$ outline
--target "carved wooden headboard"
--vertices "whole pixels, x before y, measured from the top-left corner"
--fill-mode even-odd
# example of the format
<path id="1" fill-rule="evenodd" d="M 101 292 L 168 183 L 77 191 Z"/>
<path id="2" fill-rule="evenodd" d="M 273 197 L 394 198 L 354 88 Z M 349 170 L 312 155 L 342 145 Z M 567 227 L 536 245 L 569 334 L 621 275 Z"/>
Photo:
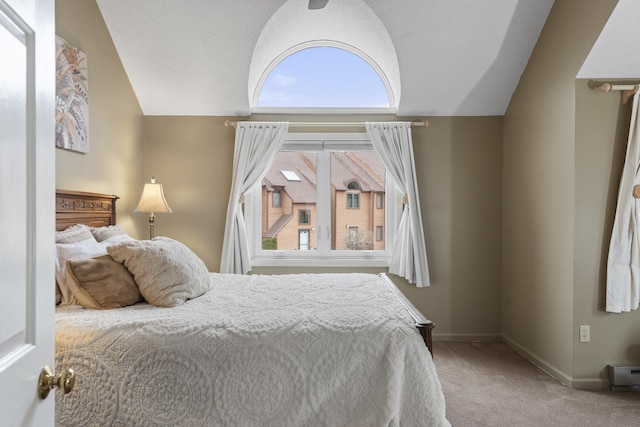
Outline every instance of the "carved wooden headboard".
<path id="1" fill-rule="evenodd" d="M 116 221 L 116 204 L 117 196 L 97 193 L 60 190 L 56 190 L 56 230 L 62 230 L 72 225 L 80 223 L 98 227 L 108 225 L 115 225 Z"/>

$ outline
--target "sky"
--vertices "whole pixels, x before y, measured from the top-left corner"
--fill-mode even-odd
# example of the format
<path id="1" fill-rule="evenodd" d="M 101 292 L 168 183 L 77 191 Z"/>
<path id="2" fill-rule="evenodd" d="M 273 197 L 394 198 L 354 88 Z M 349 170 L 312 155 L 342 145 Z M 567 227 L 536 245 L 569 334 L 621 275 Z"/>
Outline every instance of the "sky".
<path id="1" fill-rule="evenodd" d="M 330 47 L 313 47 L 298 51 L 287 57 L 276 66 L 265 80 L 258 101 L 258 107 L 270 107 L 293 108 L 299 107 L 324 108 L 373 108 L 390 106 L 387 92 L 381 78 L 367 62 L 355 54 L 342 49 Z"/>

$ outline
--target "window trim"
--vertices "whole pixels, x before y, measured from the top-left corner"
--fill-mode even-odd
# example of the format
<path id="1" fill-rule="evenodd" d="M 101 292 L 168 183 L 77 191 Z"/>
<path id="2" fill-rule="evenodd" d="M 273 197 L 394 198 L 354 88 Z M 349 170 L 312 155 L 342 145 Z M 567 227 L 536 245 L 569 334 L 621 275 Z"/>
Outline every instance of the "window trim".
<path id="1" fill-rule="evenodd" d="M 319 253 L 317 249 L 308 251 L 284 250 L 262 250 L 261 242 L 262 240 L 261 215 L 262 198 L 261 185 L 246 194 L 245 211 L 255 213 L 252 217 L 245 217 L 252 265 L 258 267 L 270 266 L 277 267 L 289 267 L 293 266 L 308 267 L 388 267 L 395 237 L 402 211 L 401 194 L 387 172 L 386 180 L 387 184 L 385 192 L 385 227 L 387 231 L 385 242 L 385 250 L 364 250 L 360 251 L 346 250 L 330 250 L 326 253 Z M 318 151 L 318 156 L 325 152 L 328 157 L 330 152 L 348 148 L 349 145 L 372 148 L 370 137 L 367 133 L 294 133 L 287 133 L 283 147 L 302 147 L 306 146 L 323 147 L 325 151 Z M 316 223 L 317 237 L 326 239 L 327 233 L 330 234 L 331 226 Z M 323 189 L 318 181 L 318 192 L 325 191 L 329 194 L 329 186 L 327 182 Z M 318 206 L 317 218 L 321 217 L 322 206 Z M 320 246 L 317 241 L 316 247 Z"/>

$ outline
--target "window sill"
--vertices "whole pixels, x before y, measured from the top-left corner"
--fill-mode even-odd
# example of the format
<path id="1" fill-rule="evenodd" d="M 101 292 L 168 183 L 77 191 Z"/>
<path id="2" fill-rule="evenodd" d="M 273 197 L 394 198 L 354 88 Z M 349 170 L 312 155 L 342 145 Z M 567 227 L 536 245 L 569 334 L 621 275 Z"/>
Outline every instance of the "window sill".
<path id="1" fill-rule="evenodd" d="M 256 256 L 251 261 L 252 266 L 261 267 L 389 267 L 389 257 L 371 256 L 364 255 L 357 257 L 306 257 L 287 254 L 282 255 L 268 256 Z"/>

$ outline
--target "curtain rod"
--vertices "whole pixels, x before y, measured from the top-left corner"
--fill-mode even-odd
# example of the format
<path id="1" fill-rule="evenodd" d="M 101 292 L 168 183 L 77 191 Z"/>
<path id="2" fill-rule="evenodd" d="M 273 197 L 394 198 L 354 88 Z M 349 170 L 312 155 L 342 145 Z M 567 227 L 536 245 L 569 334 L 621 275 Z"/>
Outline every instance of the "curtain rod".
<path id="1" fill-rule="evenodd" d="M 591 89 L 600 89 L 604 93 L 609 93 L 612 91 L 622 91 L 621 95 L 623 104 L 626 104 L 629 100 L 640 88 L 640 84 L 635 82 L 631 83 L 624 82 L 616 83 L 605 82 L 601 82 L 594 80 L 589 80 L 588 85 Z"/>
<path id="2" fill-rule="evenodd" d="M 290 122 L 290 127 L 343 127 L 364 126 L 366 122 Z M 411 122 L 411 127 L 427 127 L 431 124 L 426 120 L 423 121 Z M 237 121 L 226 120 L 224 123 L 225 127 L 236 127 Z"/>

